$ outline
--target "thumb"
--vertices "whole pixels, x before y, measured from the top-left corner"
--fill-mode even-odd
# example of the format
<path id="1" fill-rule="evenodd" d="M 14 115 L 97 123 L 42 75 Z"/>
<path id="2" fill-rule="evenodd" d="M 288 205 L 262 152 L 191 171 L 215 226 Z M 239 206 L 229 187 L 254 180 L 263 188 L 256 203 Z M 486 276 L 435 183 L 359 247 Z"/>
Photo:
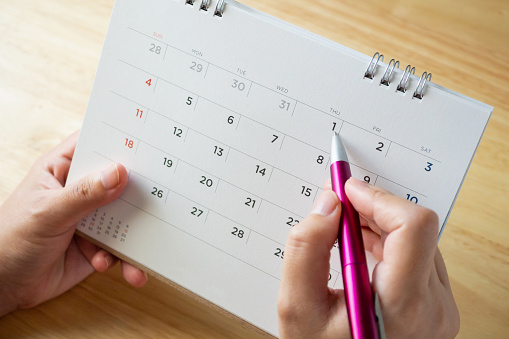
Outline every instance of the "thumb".
<path id="1" fill-rule="evenodd" d="M 320 196 L 309 215 L 301 222 L 293 227 L 288 237 L 285 248 L 280 293 L 280 300 L 301 300 L 301 306 L 310 305 L 323 304 L 324 299 L 328 299 L 328 279 L 330 267 L 330 253 L 338 234 L 341 206 L 335 193 L 331 191 L 325 191 Z"/>
<path id="2" fill-rule="evenodd" d="M 53 196 L 49 197 L 48 201 L 51 205 L 47 210 L 50 214 L 48 219 L 51 224 L 63 227 L 68 227 L 77 223 L 83 218 L 95 210 L 112 202 L 120 196 L 124 189 L 128 181 L 128 175 L 125 167 L 118 163 L 114 163 L 105 168 L 101 171 L 90 174 L 72 183 L 61 189 L 52 192 Z"/>

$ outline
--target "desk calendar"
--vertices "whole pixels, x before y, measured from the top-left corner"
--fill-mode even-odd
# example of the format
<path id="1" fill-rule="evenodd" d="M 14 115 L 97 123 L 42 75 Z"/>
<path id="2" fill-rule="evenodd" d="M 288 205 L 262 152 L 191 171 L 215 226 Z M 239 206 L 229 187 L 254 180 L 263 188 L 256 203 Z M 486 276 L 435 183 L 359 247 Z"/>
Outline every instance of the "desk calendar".
<path id="1" fill-rule="evenodd" d="M 117 0 L 111 21 L 69 177 L 69 183 L 114 161 L 128 168 L 129 182 L 123 195 L 115 202 L 98 210 L 77 225 L 77 230 L 106 248 L 127 258 L 271 334 L 277 335 L 276 301 L 286 238 L 289 230 L 307 214 L 329 175 L 331 134 L 334 130 L 340 133 L 347 149 L 354 176 L 437 211 L 442 230 L 492 112 L 491 107 L 431 83 L 427 72 L 420 79 L 409 66 L 404 72 L 395 61 L 384 63 L 381 58 L 371 58 L 232 1 L 153 0 L 149 1 Z M 340 289 L 342 285 L 338 250 L 333 248 L 328 285 Z"/>

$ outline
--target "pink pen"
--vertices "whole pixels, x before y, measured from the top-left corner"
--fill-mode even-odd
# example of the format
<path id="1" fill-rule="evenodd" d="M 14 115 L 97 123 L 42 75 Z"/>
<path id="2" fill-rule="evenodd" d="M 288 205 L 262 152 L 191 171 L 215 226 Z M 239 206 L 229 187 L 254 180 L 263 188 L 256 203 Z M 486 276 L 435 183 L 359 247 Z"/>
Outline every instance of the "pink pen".
<path id="1" fill-rule="evenodd" d="M 374 302 L 368 271 L 358 212 L 354 208 L 348 199 L 345 190 L 345 183 L 351 176 L 350 167 L 344 146 L 338 133 L 334 133 L 332 141 L 331 160 L 331 176 L 332 188 L 342 202 L 342 213 L 338 238 L 338 242 L 340 254 L 345 295 L 350 327 L 353 338 L 379 338 L 378 330 L 375 313 Z"/>

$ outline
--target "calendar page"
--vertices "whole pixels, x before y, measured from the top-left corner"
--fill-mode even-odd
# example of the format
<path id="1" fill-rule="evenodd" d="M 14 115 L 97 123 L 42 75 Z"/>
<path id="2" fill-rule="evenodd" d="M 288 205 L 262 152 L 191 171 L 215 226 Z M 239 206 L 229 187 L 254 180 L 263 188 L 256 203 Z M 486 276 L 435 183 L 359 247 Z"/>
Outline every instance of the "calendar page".
<path id="1" fill-rule="evenodd" d="M 109 249 L 119 253 L 271 334 L 277 335 L 276 303 L 286 238 L 291 228 L 306 216 L 329 174 L 332 131 L 340 133 L 351 163 L 354 176 L 437 212 L 443 228 L 492 111 L 490 107 L 428 82 L 422 99 L 412 97 L 420 77 L 410 76 L 406 93 L 395 90 L 405 74 L 397 68 L 388 87 L 379 83 L 388 64 L 378 63 L 373 79 L 363 77 L 371 58 L 234 2 L 226 1 L 223 13 L 216 13 L 216 0 L 205 11 L 201 1 L 157 0 L 144 1 L 117 0 L 111 21 L 69 177 L 70 182 L 114 162 L 121 162 L 129 171 L 129 184 L 119 199 L 84 219 L 76 228 Z M 342 289 L 338 249 L 332 250 L 329 286 Z"/>

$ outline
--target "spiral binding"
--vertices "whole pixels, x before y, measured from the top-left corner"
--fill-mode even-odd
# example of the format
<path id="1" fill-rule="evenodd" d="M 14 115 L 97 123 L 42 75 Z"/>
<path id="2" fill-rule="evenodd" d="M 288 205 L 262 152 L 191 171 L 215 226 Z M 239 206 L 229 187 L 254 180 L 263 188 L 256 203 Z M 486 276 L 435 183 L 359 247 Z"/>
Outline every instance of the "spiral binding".
<path id="1" fill-rule="evenodd" d="M 424 72 L 420 78 L 416 88 L 411 98 L 422 99 L 423 97 L 427 82 L 431 81 L 432 73 Z M 396 90 L 397 92 L 406 93 L 410 79 L 410 75 L 415 74 L 415 67 L 408 65 L 405 70 L 399 83 Z M 389 86 L 391 81 L 392 76 L 395 68 L 399 68 L 399 62 L 392 58 L 387 66 L 380 82 L 380 85 Z M 373 79 L 379 61 L 383 61 L 383 56 L 377 51 L 373 56 L 364 75 L 364 78 Z"/>
<path id="2" fill-rule="evenodd" d="M 219 0 L 217 4 L 214 12 L 214 16 L 222 17 L 224 12 L 224 9 L 226 4 L 225 0 Z M 204 11 L 208 11 L 209 8 L 211 3 L 211 0 L 201 0 L 200 9 Z M 193 6 L 196 0 L 186 0 L 184 4 L 189 5 Z"/>
<path id="3" fill-rule="evenodd" d="M 202 10 L 207 11 L 210 5 L 210 1 L 212 0 L 203 0 L 201 1 L 200 10 Z"/>
<path id="4" fill-rule="evenodd" d="M 399 67 L 399 61 L 395 61 L 395 59 L 391 59 L 391 60 L 388 65 L 380 83 L 382 85 L 389 86 L 390 84 L 390 82 L 394 69 Z"/>
<path id="5" fill-rule="evenodd" d="M 373 55 L 373 56 L 369 65 L 364 75 L 364 79 L 365 78 L 373 79 L 376 68 L 379 61 L 383 61 L 383 55 L 382 55 L 377 52 Z"/>
<path id="6" fill-rule="evenodd" d="M 430 73 L 424 72 L 421 77 L 418 84 L 416 89 L 413 95 L 413 97 L 420 99 L 422 99 L 424 90 L 426 85 L 427 80 L 428 81 L 431 81 L 432 74 Z"/>
<path id="7" fill-rule="evenodd" d="M 216 8 L 214 12 L 214 16 L 222 17 L 224 12 L 225 4 L 226 6 L 225 0 L 219 0 L 216 6 Z"/>
<path id="8" fill-rule="evenodd" d="M 409 78 L 411 74 L 415 74 L 415 67 L 411 67 L 411 65 L 407 65 L 407 67 L 406 67 L 401 80 L 396 90 L 402 92 L 402 93 L 406 93 L 407 85 L 408 87 Z"/>

